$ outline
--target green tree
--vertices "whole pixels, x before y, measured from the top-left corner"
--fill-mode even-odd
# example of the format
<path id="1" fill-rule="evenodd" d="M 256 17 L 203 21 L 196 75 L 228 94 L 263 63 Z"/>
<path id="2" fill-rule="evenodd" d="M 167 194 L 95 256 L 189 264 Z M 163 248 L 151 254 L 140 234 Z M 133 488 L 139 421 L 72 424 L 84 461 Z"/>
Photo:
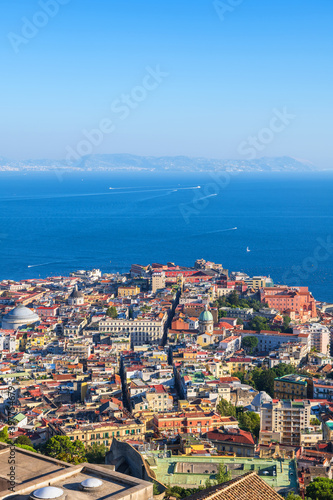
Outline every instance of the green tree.
<path id="1" fill-rule="evenodd" d="M 216 473 L 216 478 L 217 484 L 221 484 L 231 480 L 231 475 L 230 471 L 227 470 L 227 466 L 223 465 L 225 464 L 220 464 L 219 467 L 217 475 Z"/>
<path id="2" fill-rule="evenodd" d="M 225 399 L 221 398 L 216 408 L 218 412 L 219 412 L 221 416 L 232 416 L 236 417 L 236 407 L 227 401 Z"/>
<path id="3" fill-rule="evenodd" d="M 260 331 L 263 330 L 268 330 L 270 329 L 268 323 L 267 324 L 267 319 L 261 316 L 256 316 L 250 320 L 249 323 L 249 328 L 252 330 Z"/>
<path id="4" fill-rule="evenodd" d="M 46 442 L 45 449 L 45 454 L 49 456 L 69 463 L 78 464 L 83 462 L 86 460 L 85 455 L 85 450 L 83 442 L 79 440 L 71 441 L 68 436 L 58 436 L 58 435 L 51 438 Z"/>
<path id="5" fill-rule="evenodd" d="M 286 500 L 303 500 L 302 497 L 292 492 L 291 491 L 288 495 Z"/>
<path id="6" fill-rule="evenodd" d="M 118 316 L 117 310 L 115 306 L 112 306 L 108 308 L 106 312 L 106 315 L 113 319 L 116 319 Z"/>
<path id="7" fill-rule="evenodd" d="M 234 372 L 233 371 L 232 376 L 237 378 L 242 382 L 240 383 L 245 383 L 245 374 L 246 376 L 245 372 L 237 371 L 238 372 Z"/>
<path id="8" fill-rule="evenodd" d="M 316 418 L 311 418 L 310 423 L 310 425 L 320 425 L 320 421 Z"/>
<path id="9" fill-rule="evenodd" d="M 289 329 L 290 321 L 291 323 L 291 318 L 287 315 L 283 315 L 283 329 L 284 331 L 288 329 Z"/>
<path id="10" fill-rule="evenodd" d="M 29 437 L 25 435 L 22 435 L 18 437 L 14 442 L 15 445 L 25 445 L 31 447 L 33 447 L 33 445 Z"/>
<path id="11" fill-rule="evenodd" d="M 292 365 L 288 365 L 284 363 L 281 363 L 273 368 L 268 369 L 256 368 L 249 373 L 251 380 L 249 382 L 253 387 L 259 391 L 264 391 L 268 393 L 272 398 L 274 395 L 274 379 L 291 373 L 295 373 L 295 369 Z"/>
<path id="12" fill-rule="evenodd" d="M 274 371 L 277 377 L 282 377 L 282 376 L 290 374 L 295 373 L 296 370 L 295 369 L 292 365 L 284 363 L 281 363 L 279 364 L 270 370 Z"/>
<path id="13" fill-rule="evenodd" d="M 89 463 L 98 464 L 104 464 L 105 462 L 105 457 L 107 449 L 104 445 L 105 444 L 99 444 L 95 443 L 86 448 L 86 458 Z"/>
<path id="14" fill-rule="evenodd" d="M 258 339 L 257 337 L 247 336 L 242 339 L 242 346 L 247 352 L 251 353 L 255 350 L 258 345 Z"/>
<path id="15" fill-rule="evenodd" d="M 325 477 L 318 477 L 313 480 L 306 488 L 306 494 L 310 499 L 315 500 L 333 500 L 333 480 Z"/>
<path id="16" fill-rule="evenodd" d="M 153 485 L 153 495 L 156 496 L 160 494 L 160 493 L 157 483 L 154 482 Z"/>
<path id="17" fill-rule="evenodd" d="M 15 446 L 17 446 L 19 448 L 25 449 L 29 451 L 35 452 L 36 454 L 36 450 L 31 446 L 26 445 L 22 444 L 16 444 L 15 442 Z"/>
<path id="18" fill-rule="evenodd" d="M 8 430 L 8 426 L 5 426 L 0 432 L 0 441 L 8 443 L 10 441 L 9 439 Z"/>
<path id="19" fill-rule="evenodd" d="M 231 307 L 232 306 L 236 306 L 236 308 L 239 304 L 239 297 L 238 293 L 234 290 L 228 295 L 227 300 Z"/>
<path id="20" fill-rule="evenodd" d="M 238 414 L 237 416 L 239 424 L 239 427 L 243 430 L 250 432 L 257 437 L 259 437 L 260 425 L 260 417 L 257 413 L 248 411 L 247 412 L 243 412 Z"/>

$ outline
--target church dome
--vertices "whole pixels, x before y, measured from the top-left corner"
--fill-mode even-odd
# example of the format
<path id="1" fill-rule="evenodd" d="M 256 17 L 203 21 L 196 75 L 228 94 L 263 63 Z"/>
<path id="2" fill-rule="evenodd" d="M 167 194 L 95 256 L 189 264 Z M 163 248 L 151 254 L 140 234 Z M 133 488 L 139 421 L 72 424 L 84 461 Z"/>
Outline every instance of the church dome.
<path id="1" fill-rule="evenodd" d="M 213 321 L 213 316 L 211 312 L 207 309 L 206 309 L 200 314 L 199 319 L 199 321 L 202 322 L 209 322 Z"/>
<path id="2" fill-rule="evenodd" d="M 8 329 L 15 329 L 21 326 L 28 325 L 41 321 L 39 317 L 35 312 L 28 308 L 22 305 L 19 305 L 12 310 L 3 317 L 2 323 L 2 327 Z"/>
<path id="3" fill-rule="evenodd" d="M 78 290 L 77 286 L 76 286 L 70 296 L 70 298 L 83 298 L 84 296 L 82 292 Z"/>

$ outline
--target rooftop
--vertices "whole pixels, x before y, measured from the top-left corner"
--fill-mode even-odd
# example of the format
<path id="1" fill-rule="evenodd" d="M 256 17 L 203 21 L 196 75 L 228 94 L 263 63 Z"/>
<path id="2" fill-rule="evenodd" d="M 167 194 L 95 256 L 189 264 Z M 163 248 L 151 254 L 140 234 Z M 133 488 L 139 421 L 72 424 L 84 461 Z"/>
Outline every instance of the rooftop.
<path id="1" fill-rule="evenodd" d="M 186 498 L 192 500 L 211 500 L 215 499 L 220 500 L 278 500 L 283 498 L 254 472 L 250 472 L 240 477 L 222 484 L 213 486 L 207 489 L 198 492 Z"/>
<path id="2" fill-rule="evenodd" d="M 296 479 L 297 475 L 295 470 L 294 461 L 285 459 L 280 460 L 252 458 L 230 458 L 218 456 L 207 456 L 201 457 L 195 456 L 183 456 L 161 457 L 159 452 L 150 452 L 148 459 L 154 462 L 152 468 L 156 475 L 157 480 L 164 484 L 172 486 L 179 485 L 186 487 L 192 487 L 205 486 L 207 479 L 214 480 L 216 474 L 199 474 L 177 473 L 176 471 L 178 462 L 193 464 L 225 464 L 232 474 L 232 478 L 237 478 L 247 472 L 257 471 L 265 482 L 279 492 L 296 491 L 297 486 Z M 275 470 L 276 475 L 272 474 Z"/>
<path id="3" fill-rule="evenodd" d="M 56 494 L 59 490 L 63 490 L 65 500 L 82 500 L 86 499 L 95 500 L 107 499 L 120 500 L 126 498 L 140 498 L 140 500 L 147 500 L 153 496 L 153 484 L 114 471 L 111 466 L 105 467 L 85 463 L 73 466 L 35 453 L 20 449 L 16 449 L 16 464 L 15 491 L 12 495 L 8 490 L 9 485 L 6 476 L 9 469 L 8 461 L 9 453 L 9 446 L 0 449 L 0 497 L 15 500 L 28 500 L 32 498 L 56 498 L 47 496 L 52 493 Z"/>

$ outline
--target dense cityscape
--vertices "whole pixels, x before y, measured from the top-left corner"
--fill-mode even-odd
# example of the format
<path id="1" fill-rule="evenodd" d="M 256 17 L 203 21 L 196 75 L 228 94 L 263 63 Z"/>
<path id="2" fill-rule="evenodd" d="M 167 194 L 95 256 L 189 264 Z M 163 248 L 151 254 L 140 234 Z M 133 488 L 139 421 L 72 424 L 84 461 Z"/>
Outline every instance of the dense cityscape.
<path id="1" fill-rule="evenodd" d="M 4 280 L 0 283 L 0 306 L 2 321 L 0 333 L 0 442 L 0 454 L 5 468 L 10 450 L 29 455 L 29 460 L 48 461 L 70 464 L 90 463 L 151 483 L 154 495 L 182 498 L 200 494 L 205 488 L 230 481 L 237 489 L 240 477 L 246 481 L 246 488 L 268 488 L 272 498 L 310 496 L 316 477 L 332 479 L 333 387 L 333 366 L 331 354 L 331 341 L 333 330 L 333 305 L 317 302 L 308 288 L 277 285 L 267 276 L 249 276 L 241 272 L 230 272 L 220 264 L 198 259 L 190 269 L 173 263 L 144 265 L 133 264 L 126 274 L 80 270 L 64 276 L 16 281 Z M 16 490 L 24 483 L 38 477 L 22 466 L 15 480 Z M 10 489 L 10 479 L 0 473 L 0 492 Z M 45 468 L 44 462 L 35 467 Z"/>

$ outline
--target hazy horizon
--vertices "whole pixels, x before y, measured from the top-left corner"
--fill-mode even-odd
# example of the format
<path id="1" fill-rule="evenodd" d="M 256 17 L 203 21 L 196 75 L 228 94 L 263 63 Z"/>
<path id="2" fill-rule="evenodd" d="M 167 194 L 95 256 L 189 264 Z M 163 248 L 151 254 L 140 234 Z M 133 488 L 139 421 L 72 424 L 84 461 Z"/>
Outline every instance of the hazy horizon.
<path id="1" fill-rule="evenodd" d="M 0 28 L 3 41 L 0 52 L 7 77 L 1 79 L 2 110 L 0 155 L 15 159 L 64 158 L 70 149 L 76 149 L 89 136 L 93 154 L 113 154 L 118 151 L 145 156 L 183 156 L 228 159 L 246 159 L 252 140 L 258 156 L 287 156 L 304 159 L 323 168 L 331 167 L 330 142 L 332 66 L 331 61 L 332 47 L 331 26 L 333 6 L 328 0 L 323 0 L 316 4 L 296 0 L 291 4 L 287 0 L 266 4 L 256 0 L 193 2 L 171 0 L 163 9 L 152 0 L 123 2 L 100 0 L 97 5 L 85 0 L 19 0 L 15 2 L 4 0 L 1 4 Z M 102 136 L 90 134 L 102 128 Z"/>

